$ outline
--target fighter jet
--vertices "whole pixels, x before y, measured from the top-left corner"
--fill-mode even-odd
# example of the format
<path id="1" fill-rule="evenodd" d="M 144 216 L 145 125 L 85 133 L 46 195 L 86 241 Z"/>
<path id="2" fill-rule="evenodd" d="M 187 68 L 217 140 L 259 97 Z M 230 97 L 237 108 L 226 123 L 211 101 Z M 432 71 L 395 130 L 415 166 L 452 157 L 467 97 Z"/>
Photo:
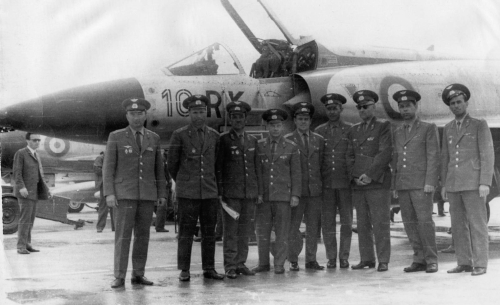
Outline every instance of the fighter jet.
<path id="1" fill-rule="evenodd" d="M 393 93 L 404 88 L 419 91 L 426 102 L 419 109 L 422 120 L 435 122 L 440 126 L 450 119 L 448 110 L 440 99 L 441 91 L 449 84 L 456 82 L 464 83 L 474 92 L 470 110 L 472 116 L 487 118 L 496 139 L 500 120 L 500 105 L 497 93 L 499 86 L 500 61 L 470 59 L 433 52 L 432 47 L 423 51 L 383 48 L 365 48 L 361 49 L 341 48 L 333 44 L 319 42 L 310 36 L 295 38 L 267 5 L 259 0 L 254 3 L 264 9 L 265 16 L 276 28 L 277 37 L 266 37 L 255 35 L 248 25 L 251 17 L 244 18 L 245 11 L 235 9 L 238 3 L 228 0 L 220 0 L 223 6 L 251 44 L 261 55 L 247 75 L 239 60 L 229 47 L 219 43 L 215 43 L 161 69 L 161 76 L 155 74 L 150 77 L 128 78 L 68 89 L 13 105 L 0 110 L 0 124 L 21 130 L 34 131 L 48 136 L 90 143 L 104 144 L 109 133 L 127 125 L 121 106 L 123 100 L 130 97 L 146 98 L 153 105 L 148 112 L 147 127 L 160 135 L 165 146 L 174 130 L 189 123 L 186 109 L 182 107 L 182 100 L 194 94 L 202 94 L 210 97 L 211 103 L 208 113 L 208 125 L 222 132 L 226 124 L 225 105 L 231 101 L 240 100 L 250 103 L 255 110 L 249 120 L 249 130 L 265 130 L 259 114 L 266 109 L 280 107 L 288 111 L 296 103 L 304 101 L 311 102 L 317 106 L 314 121 L 315 126 L 327 120 L 323 108 L 319 105 L 319 98 L 330 91 L 350 96 L 357 90 L 368 89 L 378 93 L 383 107 L 378 107 L 378 116 L 397 123 L 400 119 L 395 103 L 390 98 Z M 359 119 L 353 103 L 348 103 L 344 112 L 346 120 L 356 123 Z"/>

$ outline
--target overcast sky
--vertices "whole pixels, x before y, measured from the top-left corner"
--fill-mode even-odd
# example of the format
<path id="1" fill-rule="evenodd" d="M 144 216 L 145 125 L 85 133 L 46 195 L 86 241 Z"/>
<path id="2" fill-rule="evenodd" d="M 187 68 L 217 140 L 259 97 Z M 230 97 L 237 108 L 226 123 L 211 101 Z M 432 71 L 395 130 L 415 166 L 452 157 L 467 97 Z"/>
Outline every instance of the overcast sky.
<path id="1" fill-rule="evenodd" d="M 85 84 L 133 76 L 147 75 L 216 41 L 227 45 L 236 53 L 248 74 L 250 65 L 259 56 L 226 12 L 218 0 L 53 0 L 49 1 L 31 0 L 2 0 L 0 47 L 0 105 L 6 105 L 52 92 Z M 500 57 L 500 0 L 323 0 L 267 0 L 284 24 L 295 37 L 302 35 L 313 35 L 319 42 L 346 47 L 368 45 L 424 50 L 432 44 L 438 52 L 462 53 L 478 58 Z M 249 23 L 263 28 L 254 30 L 255 34 L 266 33 L 268 24 L 263 13 L 249 8 L 245 11 L 251 19 Z M 256 0 L 235 0 L 242 2 L 243 7 L 256 4 Z"/>

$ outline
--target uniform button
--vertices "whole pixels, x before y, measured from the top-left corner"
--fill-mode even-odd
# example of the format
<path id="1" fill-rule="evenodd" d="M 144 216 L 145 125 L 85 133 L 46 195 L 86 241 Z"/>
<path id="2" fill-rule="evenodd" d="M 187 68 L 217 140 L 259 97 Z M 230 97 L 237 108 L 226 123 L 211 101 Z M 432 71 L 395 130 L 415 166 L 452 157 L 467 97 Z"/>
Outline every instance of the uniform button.
<path id="1" fill-rule="evenodd" d="M 406 168 L 406 165 L 403 165 L 404 168 Z"/>
<path id="2" fill-rule="evenodd" d="M 406 152 L 402 153 L 405 155 L 406 155 Z"/>
<path id="3" fill-rule="evenodd" d="M 456 153 L 457 154 L 459 154 L 458 150 Z"/>
<path id="4" fill-rule="evenodd" d="M 405 145 L 404 147 L 405 151 L 407 147 Z"/>
<path id="5" fill-rule="evenodd" d="M 335 168 L 332 168 L 332 170 L 335 170 Z"/>
<path id="6" fill-rule="evenodd" d="M 248 174 L 245 175 L 248 176 Z"/>
<path id="7" fill-rule="evenodd" d="M 333 152 L 336 150 L 332 149 L 332 153 Z"/>
<path id="8" fill-rule="evenodd" d="M 459 145 L 456 145 L 456 148 L 459 148 Z"/>
<path id="9" fill-rule="evenodd" d="M 273 182 L 271 182 L 270 185 L 273 185 Z"/>
<path id="10" fill-rule="evenodd" d="M 140 177 L 138 178 L 142 180 L 142 177 Z"/>
<path id="11" fill-rule="evenodd" d="M 202 178 L 204 178 L 202 174 L 201 177 Z"/>
<path id="12" fill-rule="evenodd" d="M 245 167 L 246 170 L 248 170 L 248 167 Z"/>
<path id="13" fill-rule="evenodd" d="M 454 166 L 457 167 L 458 167 L 458 165 Z"/>
<path id="14" fill-rule="evenodd" d="M 142 155 L 140 155 L 140 160 L 142 157 Z"/>
<path id="15" fill-rule="evenodd" d="M 142 170 L 139 171 L 142 173 Z"/>
<path id="16" fill-rule="evenodd" d="M 142 161 L 140 164 L 141 165 L 143 165 Z"/>
<path id="17" fill-rule="evenodd" d="M 245 162 L 246 163 L 248 163 L 246 159 Z"/>
<path id="18" fill-rule="evenodd" d="M 456 158 L 456 161 L 459 161 L 459 158 Z"/>
<path id="19" fill-rule="evenodd" d="M 273 171 L 272 167 L 271 170 L 272 171 Z"/>
<path id="20" fill-rule="evenodd" d="M 201 169 L 202 173 L 204 170 L 205 169 Z"/>
<path id="21" fill-rule="evenodd" d="M 404 161 L 406 161 L 405 157 L 403 160 Z"/>
<path id="22" fill-rule="evenodd" d="M 246 157 L 246 154 L 243 155 Z"/>
<path id="23" fill-rule="evenodd" d="M 272 174 L 270 177 L 271 178 L 273 178 Z"/>

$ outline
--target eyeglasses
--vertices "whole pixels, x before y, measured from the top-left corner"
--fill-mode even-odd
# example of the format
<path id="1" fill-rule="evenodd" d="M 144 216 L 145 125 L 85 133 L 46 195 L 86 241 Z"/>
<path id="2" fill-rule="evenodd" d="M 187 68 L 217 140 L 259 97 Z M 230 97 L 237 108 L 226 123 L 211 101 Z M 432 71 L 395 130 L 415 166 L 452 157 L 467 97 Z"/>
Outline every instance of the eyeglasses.
<path id="1" fill-rule="evenodd" d="M 39 142 L 42 140 L 40 139 L 31 139 L 31 141 L 35 142 Z"/>
<path id="2" fill-rule="evenodd" d="M 364 109 L 364 110 L 368 109 L 369 105 L 370 106 L 375 104 L 368 104 L 364 105 L 358 105 L 355 107 L 359 110 Z"/>

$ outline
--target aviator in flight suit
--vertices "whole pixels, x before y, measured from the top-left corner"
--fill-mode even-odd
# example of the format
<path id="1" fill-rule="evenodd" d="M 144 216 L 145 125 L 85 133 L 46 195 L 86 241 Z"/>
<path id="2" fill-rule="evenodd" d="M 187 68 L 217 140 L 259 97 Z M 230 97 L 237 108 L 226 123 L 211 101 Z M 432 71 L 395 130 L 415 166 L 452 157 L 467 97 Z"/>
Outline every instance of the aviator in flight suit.
<path id="1" fill-rule="evenodd" d="M 436 187 L 438 183 L 439 161 L 439 148 L 438 131 L 435 124 L 423 122 L 417 118 L 410 127 L 405 127 L 406 123 L 400 126 L 394 130 L 394 153 L 393 157 L 394 167 L 392 187 L 398 194 L 398 201 L 400 205 L 404 227 L 414 252 L 412 262 L 424 265 L 437 263 L 437 249 L 435 237 L 435 225 L 432 219 L 433 203 L 433 193 L 424 193 L 424 186 L 427 185 Z"/>
<path id="2" fill-rule="evenodd" d="M 264 202 L 256 206 L 256 212 L 255 216 L 259 258 L 259 266 L 270 266 L 270 260 L 269 256 L 271 231 L 274 225 L 276 236 L 276 250 L 274 258 L 274 266 L 283 266 L 287 256 L 287 249 L 291 212 L 290 201 L 292 196 L 300 197 L 301 193 L 301 169 L 299 152 L 296 144 L 280 136 L 276 145 L 276 149 L 273 155 L 271 149 L 272 145 L 270 137 L 258 141 L 257 148 L 257 160 L 256 160 L 258 183 L 258 191 Z"/>
<path id="3" fill-rule="evenodd" d="M 441 156 L 441 175 L 442 183 L 445 187 L 450 204 L 452 231 L 455 244 L 458 265 L 463 265 L 486 268 L 488 261 L 488 232 L 485 199 L 479 196 L 478 190 L 480 185 L 491 185 L 494 167 L 494 152 L 491 132 L 485 120 L 473 118 L 467 114 L 463 120 L 461 128 L 457 132 L 457 124 L 455 119 L 444 127 Z"/>
<path id="4" fill-rule="evenodd" d="M 340 245 L 338 249 L 338 255 L 339 259 L 349 259 L 352 234 L 352 229 L 353 211 L 350 178 L 348 174 L 346 160 L 346 154 L 348 147 L 348 142 L 347 133 L 351 125 L 340 121 L 335 124 L 328 122 L 317 127 L 315 131 L 324 137 L 325 141 L 325 149 L 321 172 L 323 176 L 323 199 L 321 223 L 327 259 L 336 261 L 337 255 L 336 222 L 337 209 L 339 210 L 340 218 Z"/>

